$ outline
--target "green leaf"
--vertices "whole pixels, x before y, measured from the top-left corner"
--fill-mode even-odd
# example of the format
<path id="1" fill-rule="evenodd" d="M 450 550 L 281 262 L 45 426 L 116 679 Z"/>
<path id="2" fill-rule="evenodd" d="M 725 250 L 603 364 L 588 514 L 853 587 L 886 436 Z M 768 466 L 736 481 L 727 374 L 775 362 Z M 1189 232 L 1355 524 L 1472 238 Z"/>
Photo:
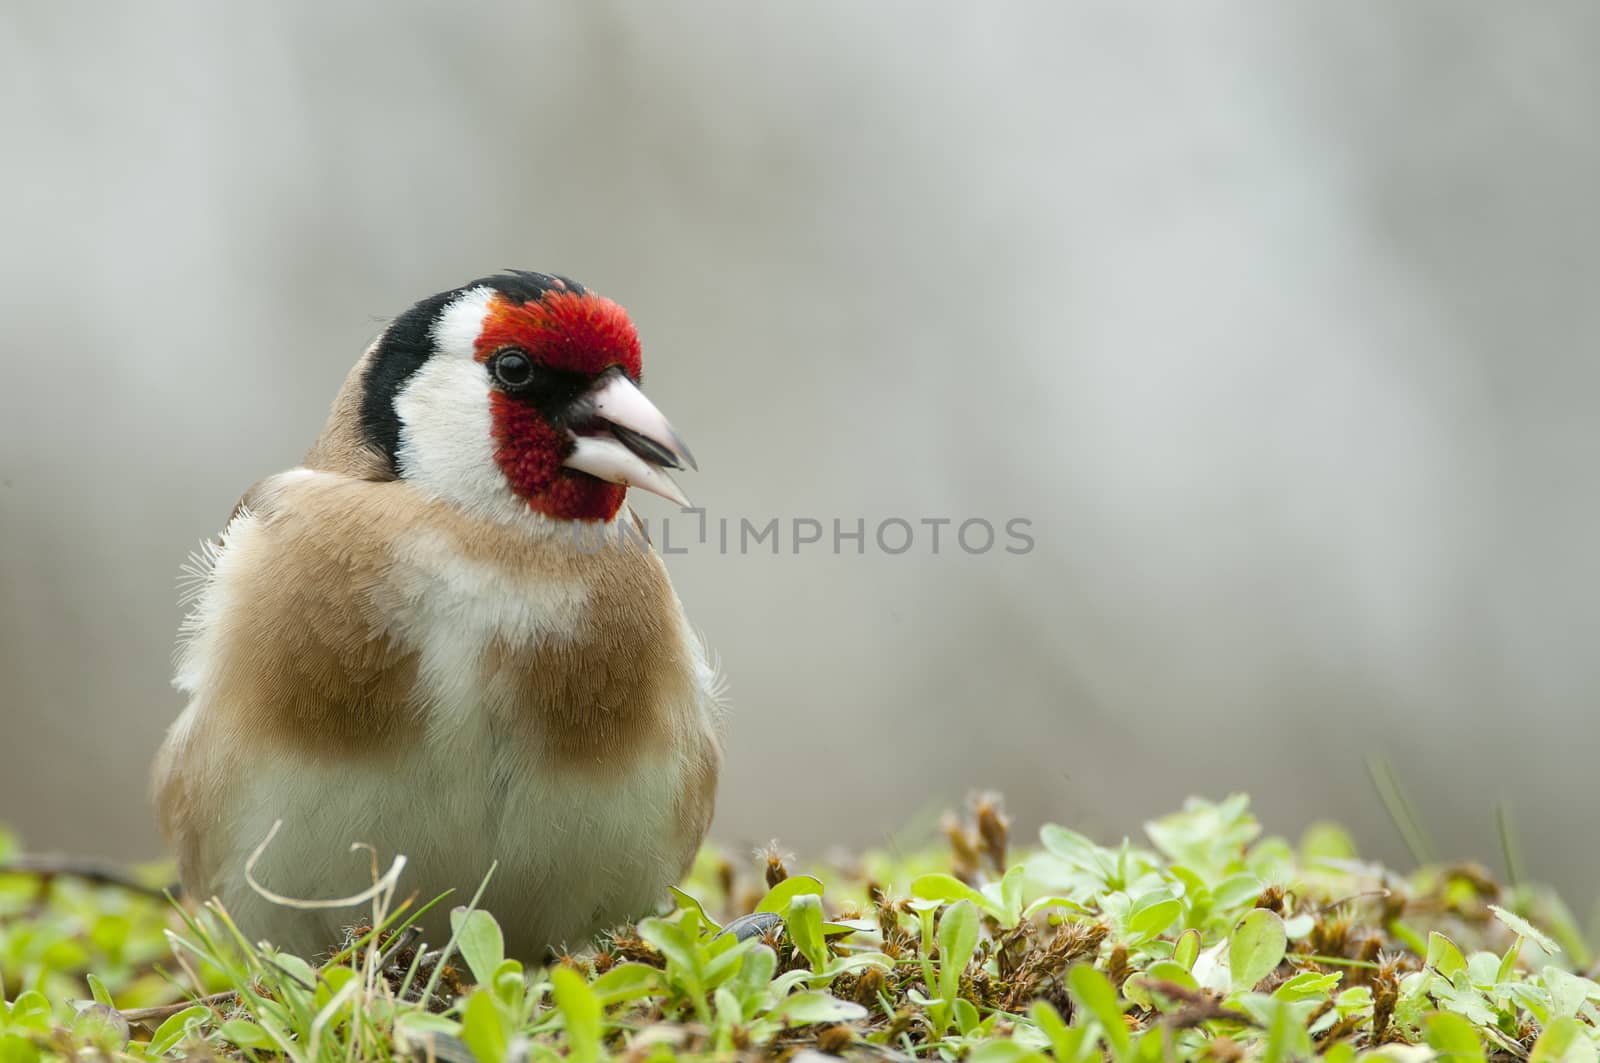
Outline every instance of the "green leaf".
<path id="1" fill-rule="evenodd" d="M 513 1014 L 521 1013 L 527 992 L 527 984 L 522 963 L 514 959 L 506 959 L 497 967 L 491 980 L 491 986 L 498 999 L 508 1007 Z"/>
<path id="2" fill-rule="evenodd" d="M 1568 1017 L 1556 1020 L 1547 1026 L 1535 1042 L 1528 1057 L 1528 1063 L 1596 1063 L 1596 1049 L 1585 1028 L 1577 1019 Z"/>
<path id="3" fill-rule="evenodd" d="M 1311 1000 L 1324 1001 L 1337 986 L 1343 977 L 1340 973 L 1319 974 L 1311 971 L 1304 971 L 1290 978 L 1275 989 L 1272 995 L 1276 998 L 1293 1001 Z"/>
<path id="4" fill-rule="evenodd" d="M 1257 908 L 1248 913 L 1236 924 L 1230 939 L 1229 962 L 1233 990 L 1237 992 L 1250 990 L 1276 968 L 1283 958 L 1287 947 L 1287 935 L 1281 918 L 1270 910 Z"/>
<path id="5" fill-rule="evenodd" d="M 1057 1063 L 1075 1063 L 1083 1053 L 1084 1027 L 1068 1027 L 1056 1009 L 1048 1001 L 1036 1000 L 1030 1010 L 1030 1016 L 1036 1025 L 1050 1041 Z"/>
<path id="6" fill-rule="evenodd" d="M 552 995 L 557 1009 L 561 1012 L 566 1029 L 569 1046 L 569 1058 L 578 1063 L 593 1063 L 601 1055 L 601 1005 L 583 977 L 568 967 L 558 965 L 551 973 Z"/>
<path id="7" fill-rule="evenodd" d="M 781 995 L 780 991 L 770 988 L 777 965 L 777 957 L 775 951 L 764 944 L 758 944 L 746 957 L 739 969 L 723 988 L 732 993 L 740 1003 L 741 1009 L 740 1021 L 748 1022 L 767 1006 L 769 994 Z"/>
<path id="8" fill-rule="evenodd" d="M 1116 991 L 1105 975 L 1090 965 L 1077 965 L 1070 970 L 1068 976 L 1068 990 L 1082 1008 L 1098 1020 L 1116 1056 L 1125 1056 L 1131 1047 L 1132 1037 L 1123 1019 Z"/>
<path id="9" fill-rule="evenodd" d="M 826 969 L 829 954 L 824 937 L 821 899 L 816 893 L 802 893 L 789 900 L 786 926 L 790 939 L 806 958 L 815 973 L 820 974 Z"/>
<path id="10" fill-rule="evenodd" d="M 853 1002 L 841 1000 L 824 991 L 805 991 L 788 996 L 770 1013 L 772 1017 L 788 1025 L 799 1025 L 855 1021 L 866 1017 L 867 1012 L 865 1008 Z"/>
<path id="11" fill-rule="evenodd" d="M 1494 981 L 1496 984 L 1505 983 L 1510 979 L 1526 938 L 1519 935 L 1508 948 L 1500 962 Z"/>
<path id="12" fill-rule="evenodd" d="M 9 1023 L 11 1027 L 47 1034 L 52 1028 L 52 1009 L 48 999 L 41 993 L 36 990 L 28 990 L 19 994 L 12 1003 L 10 1009 Z"/>
<path id="13" fill-rule="evenodd" d="M 998 914 L 997 906 L 980 891 L 945 873 L 931 873 L 920 876 L 911 883 L 912 896 L 925 900 L 948 902 L 966 901 L 981 909 Z"/>
<path id="14" fill-rule="evenodd" d="M 211 1010 L 203 1005 L 196 1004 L 186 1008 L 168 1017 L 156 1030 L 149 1043 L 149 1055 L 165 1055 L 180 1043 L 189 1035 L 191 1022 L 198 1028 L 212 1018 Z"/>
<path id="15" fill-rule="evenodd" d="M 1168 1057 L 1167 1042 L 1171 1032 L 1160 1027 L 1154 1027 L 1144 1031 L 1136 1041 L 1132 1059 L 1136 1063 L 1164 1063 Z"/>
<path id="16" fill-rule="evenodd" d="M 1600 993 L 1600 986 L 1591 980 L 1553 966 L 1546 966 L 1540 976 L 1551 997 L 1551 1014 L 1554 1019 L 1574 1016 L 1585 1001 Z"/>
<path id="17" fill-rule="evenodd" d="M 218 1032 L 223 1039 L 238 1047 L 250 1049 L 272 1049 L 275 1045 L 275 1040 L 264 1028 L 257 1023 L 242 1019 L 232 1019 L 222 1023 Z"/>
<path id="18" fill-rule="evenodd" d="M 1373 998 L 1370 988 L 1366 986 L 1357 986 L 1341 991 L 1335 998 L 1335 1004 L 1339 1011 L 1341 1016 L 1371 1010 L 1373 1006 Z"/>
<path id="19" fill-rule="evenodd" d="M 1171 925 L 1182 914 L 1182 903 L 1165 890 L 1158 890 L 1144 895 L 1136 900 L 1125 924 L 1125 929 L 1129 937 L 1141 941 L 1157 936 Z"/>
<path id="20" fill-rule="evenodd" d="M 95 1002 L 109 1008 L 114 1007 L 112 998 L 100 978 L 92 973 L 87 973 L 85 977 L 93 998 Z"/>
<path id="21" fill-rule="evenodd" d="M 659 951 L 672 963 L 692 974 L 697 974 L 700 966 L 699 958 L 695 950 L 695 943 L 678 923 L 662 918 L 648 918 L 637 923 L 637 929 L 641 937 Z"/>
<path id="22" fill-rule="evenodd" d="M 1025 880 L 1024 866 L 1017 864 L 1007 870 L 1000 883 L 1001 904 L 1003 909 L 1002 925 L 1009 929 L 1015 926 L 1020 919 L 1023 908 L 1023 891 Z"/>
<path id="23" fill-rule="evenodd" d="M 490 913 L 481 909 L 469 910 L 464 907 L 457 907 L 450 914 L 451 927 L 456 939 L 456 949 L 466 962 L 477 984 L 491 985 L 494 973 L 504 959 L 504 942 L 501 928 Z"/>
<path id="24" fill-rule="evenodd" d="M 1312 1056 L 1312 1045 L 1305 1023 L 1305 1018 L 1316 1005 L 1312 1003 L 1294 1002 L 1249 993 L 1239 1001 L 1240 1005 L 1267 1029 L 1261 1063 L 1286 1063 L 1290 1060 L 1302 1060 Z"/>
<path id="25" fill-rule="evenodd" d="M 979 931 L 977 911 L 969 902 L 962 900 L 946 908 L 939 920 L 938 937 L 940 955 L 939 994 L 944 1001 L 953 1004 L 958 992 L 960 978 L 970 961 L 977 944 Z"/>
<path id="26" fill-rule="evenodd" d="M 1198 984 L 1188 968 L 1171 960 L 1160 960 L 1153 963 L 1142 972 L 1131 975 L 1123 984 L 1122 993 L 1130 1001 L 1143 1007 L 1157 1006 L 1163 998 L 1160 983 L 1170 983 L 1192 991 L 1198 990 Z"/>
<path id="27" fill-rule="evenodd" d="M 1229 877 L 1217 885 L 1212 891 L 1214 906 L 1223 912 L 1246 905 L 1251 905 L 1262 890 L 1262 882 L 1256 875 L 1248 873 L 1241 873 Z"/>
<path id="28" fill-rule="evenodd" d="M 1430 932 L 1426 957 L 1426 965 L 1433 968 L 1446 978 L 1452 978 L 1457 971 L 1466 970 L 1466 961 L 1459 949 L 1449 938 L 1439 932 Z"/>
<path id="29" fill-rule="evenodd" d="M 41 1056 L 39 1048 L 28 1038 L 15 1034 L 0 1035 L 0 1063 L 38 1063 Z"/>
<path id="30" fill-rule="evenodd" d="M 1080 903 L 1069 898 L 1058 896 L 1045 896 L 1037 899 L 1027 904 L 1022 913 L 1022 917 L 1030 917 L 1044 910 L 1057 907 L 1065 908 L 1078 915 L 1093 915 L 1093 911 Z"/>
<path id="31" fill-rule="evenodd" d="M 716 940 L 708 949 L 714 953 L 704 969 L 705 986 L 710 987 L 719 985 L 734 975 L 740 968 L 746 956 L 762 943 L 757 939 L 747 939 L 738 943 L 727 938 Z"/>
<path id="32" fill-rule="evenodd" d="M 1437 1059 L 1443 1063 L 1483 1063 L 1485 1058 L 1481 1042 L 1471 1023 L 1467 1019 L 1451 1012 L 1438 1012 L 1428 1017 L 1424 1022 L 1426 1042 L 1438 1052 Z"/>
<path id="33" fill-rule="evenodd" d="M 396 1028 L 410 1034 L 443 1034 L 459 1038 L 462 1024 L 445 1016 L 423 1011 L 408 1011 L 399 1015 L 395 1022 Z"/>
<path id="34" fill-rule="evenodd" d="M 1497 919 L 1519 936 L 1532 941 L 1547 953 L 1553 955 L 1562 951 L 1560 946 L 1555 940 L 1536 928 L 1524 919 L 1496 905 L 1488 905 L 1491 911 Z"/>
<path id="35" fill-rule="evenodd" d="M 971 1051 L 966 1058 L 966 1063 L 1031 1063 L 1047 1058 L 1014 1040 L 986 1040 Z"/>
<path id="36" fill-rule="evenodd" d="M 494 999 L 488 990 L 480 989 L 470 994 L 462 1013 L 461 1040 L 467 1045 L 479 1063 L 505 1063 L 509 1041 L 509 1033 Z"/>
<path id="37" fill-rule="evenodd" d="M 1353 1045 L 1347 1041 L 1341 1041 L 1331 1046 L 1323 1053 L 1322 1058 L 1323 1063 L 1354 1063 L 1356 1056 L 1356 1051 Z"/>
<path id="38" fill-rule="evenodd" d="M 1260 827 L 1248 812 L 1248 798 L 1237 794 L 1217 803 L 1191 798 L 1185 802 L 1184 811 L 1145 823 L 1145 831 L 1157 848 L 1174 862 L 1190 866 L 1210 879 L 1238 859 L 1244 848 L 1260 834 Z"/>
<path id="39" fill-rule="evenodd" d="M 850 922 L 843 922 L 823 921 L 822 930 L 825 937 L 842 937 L 857 933 L 865 930 L 870 931 L 876 929 L 875 925 L 866 920 L 857 920 Z"/>
<path id="40" fill-rule="evenodd" d="M 1045 824 L 1040 830 L 1041 843 L 1048 852 L 1072 866 L 1082 869 L 1094 869 L 1096 865 L 1095 856 L 1100 848 L 1086 836 L 1054 824 Z"/>
<path id="41" fill-rule="evenodd" d="M 1402 920 L 1397 918 L 1387 921 L 1386 928 L 1390 934 L 1398 939 L 1409 950 L 1420 955 L 1426 955 L 1428 947 L 1426 942 L 1419 933 Z"/>
<path id="42" fill-rule="evenodd" d="M 595 979 L 589 988 L 603 1006 L 660 993 L 664 985 L 664 976 L 660 970 L 645 964 L 631 962 L 617 965 Z"/>
<path id="43" fill-rule="evenodd" d="M 1201 947 L 1201 937 L 1198 930 L 1191 928 L 1185 930 L 1179 937 L 1175 945 L 1172 960 L 1186 969 L 1192 971 Z"/>
<path id="44" fill-rule="evenodd" d="M 981 1020 L 976 1007 L 971 1001 L 961 997 L 956 997 L 952 1011 L 958 1032 L 963 1037 L 969 1037 L 978 1029 Z"/>
<path id="45" fill-rule="evenodd" d="M 809 875 L 795 875 L 787 878 L 771 888 L 754 910 L 758 913 L 770 913 L 785 915 L 793 898 L 806 894 L 822 895 L 824 891 L 824 884 L 818 879 Z"/>
<path id="46" fill-rule="evenodd" d="M 713 930 L 721 930 L 721 925 L 708 914 L 700 901 L 691 895 L 674 886 L 669 888 L 679 907 L 697 913 L 706 926 Z"/>
<path id="47" fill-rule="evenodd" d="M 1339 825 L 1324 821 L 1312 824 L 1302 834 L 1299 846 L 1299 859 L 1303 865 L 1310 866 L 1333 860 L 1347 861 L 1357 859 L 1358 853 L 1355 845 L 1349 834 Z"/>

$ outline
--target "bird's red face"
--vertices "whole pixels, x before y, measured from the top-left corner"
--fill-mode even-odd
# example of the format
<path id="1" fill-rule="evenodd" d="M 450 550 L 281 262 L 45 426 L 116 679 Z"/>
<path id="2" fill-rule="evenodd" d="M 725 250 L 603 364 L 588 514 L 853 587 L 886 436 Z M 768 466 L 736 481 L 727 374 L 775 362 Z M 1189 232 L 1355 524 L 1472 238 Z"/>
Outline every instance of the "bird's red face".
<path id="1" fill-rule="evenodd" d="M 640 345 L 635 327 L 621 306 L 596 294 L 557 290 L 521 304 L 498 294 L 491 298 L 482 330 L 475 344 L 477 360 L 490 368 L 495 387 L 490 396 L 496 461 L 514 492 L 547 517 L 586 520 L 610 520 L 621 506 L 627 486 L 566 466 L 580 436 L 597 436 L 605 430 L 599 423 L 574 423 L 547 404 L 527 400 L 527 387 L 517 385 L 525 355 L 530 376 L 546 375 L 547 389 L 557 391 L 564 403 L 581 400 L 569 393 L 612 372 L 634 385 L 641 372 Z M 508 359 L 513 380 L 506 383 Z"/>
<path id="2" fill-rule="evenodd" d="M 564 278 L 517 272 L 493 277 L 425 301 L 396 321 L 380 343 L 368 381 L 368 435 L 381 449 L 392 420 L 392 454 L 397 474 L 461 505 L 501 512 L 507 487 L 520 505 L 552 519 L 608 522 L 619 512 L 628 486 L 638 486 L 684 505 L 689 504 L 666 470 L 693 464 L 692 456 L 660 411 L 640 392 L 641 352 L 638 334 L 623 307 Z"/>

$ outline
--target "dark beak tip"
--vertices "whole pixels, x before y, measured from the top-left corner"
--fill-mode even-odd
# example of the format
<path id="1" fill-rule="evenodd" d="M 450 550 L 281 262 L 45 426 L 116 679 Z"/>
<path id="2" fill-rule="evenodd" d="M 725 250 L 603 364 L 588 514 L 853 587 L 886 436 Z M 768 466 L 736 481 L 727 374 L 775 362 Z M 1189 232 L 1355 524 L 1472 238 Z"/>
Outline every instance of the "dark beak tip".
<path id="1" fill-rule="evenodd" d="M 640 458 L 654 465 L 669 469 L 678 469 L 683 467 L 678 454 L 668 447 L 645 435 L 611 422 L 608 427 L 617 440 Z"/>
<path id="2" fill-rule="evenodd" d="M 677 431 L 671 430 L 673 444 L 679 454 L 690 469 L 698 472 L 698 464 L 689 448 Z"/>

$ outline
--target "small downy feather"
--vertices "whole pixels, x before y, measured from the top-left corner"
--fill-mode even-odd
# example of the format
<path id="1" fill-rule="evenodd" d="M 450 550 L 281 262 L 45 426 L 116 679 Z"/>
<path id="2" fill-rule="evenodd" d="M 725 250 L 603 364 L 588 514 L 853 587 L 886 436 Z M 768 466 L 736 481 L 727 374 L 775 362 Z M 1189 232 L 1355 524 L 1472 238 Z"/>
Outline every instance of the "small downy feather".
<path id="1" fill-rule="evenodd" d="M 224 529 L 216 538 L 202 540 L 181 565 L 177 579 L 178 605 L 186 611 L 180 623 L 173 655 L 174 668 L 181 673 L 197 638 L 203 631 L 211 617 L 211 611 L 207 607 L 207 596 L 215 584 L 217 566 L 228 543 L 228 532 L 253 516 L 248 506 L 241 503 Z"/>

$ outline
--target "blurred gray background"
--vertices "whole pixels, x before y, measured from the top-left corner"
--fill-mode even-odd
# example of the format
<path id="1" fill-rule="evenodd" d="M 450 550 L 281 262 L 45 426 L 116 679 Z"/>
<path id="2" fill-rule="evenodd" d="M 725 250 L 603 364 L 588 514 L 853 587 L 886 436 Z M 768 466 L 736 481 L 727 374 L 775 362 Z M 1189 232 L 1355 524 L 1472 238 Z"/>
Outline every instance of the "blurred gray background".
<path id="1" fill-rule="evenodd" d="M 507 265 L 567 272 L 629 306 L 645 337 L 647 386 L 702 459 L 685 487 L 716 518 L 1032 520 L 1032 553 L 884 552 L 725 555 L 704 547 L 669 560 L 683 600 L 723 656 L 736 706 L 716 833 L 741 845 L 775 836 L 805 856 L 832 842 L 871 843 L 980 787 L 1000 788 L 1025 827 L 1050 817 L 1113 838 L 1191 794 L 1251 790 L 1270 828 L 1294 833 L 1319 816 L 1344 820 L 1373 856 L 1405 860 L 1362 763 L 1373 750 L 1389 754 L 1441 854 L 1499 864 L 1492 809 L 1511 802 L 1532 874 L 1561 884 L 1581 915 L 1595 896 L 1600 618 L 1600 357 L 1600 6 L 1571 2 L 813 4 L 79 4 L 11 0 L 0 15 L 0 812 L 37 846 L 146 857 L 159 847 L 144 789 L 147 761 L 181 702 L 168 686 L 178 564 L 257 477 L 298 463 L 343 375 L 382 321 L 421 297 Z"/>

